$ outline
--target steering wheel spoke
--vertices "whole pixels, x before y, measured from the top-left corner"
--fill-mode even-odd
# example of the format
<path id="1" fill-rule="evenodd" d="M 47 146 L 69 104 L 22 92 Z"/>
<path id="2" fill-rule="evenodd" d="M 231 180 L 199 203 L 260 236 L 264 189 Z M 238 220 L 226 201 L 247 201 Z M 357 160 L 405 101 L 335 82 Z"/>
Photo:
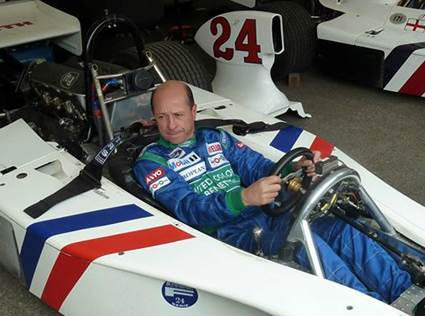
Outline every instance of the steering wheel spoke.
<path id="1" fill-rule="evenodd" d="M 282 184 L 288 184 L 290 180 L 291 180 L 295 178 L 299 178 L 303 176 L 304 171 L 301 169 L 298 170 L 293 172 L 292 172 L 288 174 L 282 178 L 281 177 Z"/>

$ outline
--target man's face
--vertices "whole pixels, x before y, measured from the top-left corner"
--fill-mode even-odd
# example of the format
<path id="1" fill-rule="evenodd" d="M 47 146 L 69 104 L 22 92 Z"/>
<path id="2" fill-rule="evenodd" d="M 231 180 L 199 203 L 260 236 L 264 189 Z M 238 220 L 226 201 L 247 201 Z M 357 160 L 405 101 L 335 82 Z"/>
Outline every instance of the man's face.
<path id="1" fill-rule="evenodd" d="M 154 113 L 158 126 L 160 132 L 163 138 L 173 144 L 181 144 L 193 136 L 195 127 L 194 128 L 194 123 L 196 115 L 196 105 L 192 106 L 190 105 L 184 89 L 182 86 L 171 86 L 164 89 L 158 90 L 154 98 Z"/>

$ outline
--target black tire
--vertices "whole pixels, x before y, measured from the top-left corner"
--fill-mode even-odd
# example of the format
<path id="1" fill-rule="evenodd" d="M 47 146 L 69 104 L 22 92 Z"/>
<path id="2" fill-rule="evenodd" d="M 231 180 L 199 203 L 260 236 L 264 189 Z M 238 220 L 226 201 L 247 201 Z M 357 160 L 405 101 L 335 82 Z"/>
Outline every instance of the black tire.
<path id="1" fill-rule="evenodd" d="M 180 80 L 209 91 L 212 91 L 211 83 L 212 79 L 205 67 L 193 53 L 184 45 L 175 41 L 161 41 L 146 44 L 145 49 L 150 52 L 157 65 L 164 76 L 168 80 Z M 131 69 L 140 67 L 135 47 L 121 52 L 111 59 L 111 62 L 125 67 Z M 155 83 L 160 83 L 161 81 L 159 77 L 156 73 L 154 75 Z"/>
<path id="2" fill-rule="evenodd" d="M 262 4 L 256 9 L 260 10 L 280 14 L 282 17 L 284 44 L 285 49 L 282 54 L 277 55 L 271 72 L 273 79 L 281 79 L 285 77 L 290 73 L 305 71 L 311 64 L 316 53 L 317 41 L 317 37 L 316 28 L 307 10 L 299 4 L 295 2 L 285 1 L 277 1 Z"/>

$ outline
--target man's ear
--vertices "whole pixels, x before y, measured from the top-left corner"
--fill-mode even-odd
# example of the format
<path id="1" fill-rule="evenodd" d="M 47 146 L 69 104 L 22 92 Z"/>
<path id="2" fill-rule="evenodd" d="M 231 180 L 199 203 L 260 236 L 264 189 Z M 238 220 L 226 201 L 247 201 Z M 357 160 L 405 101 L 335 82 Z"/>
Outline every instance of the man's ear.
<path id="1" fill-rule="evenodd" d="M 196 118 L 197 108 L 197 104 L 194 104 L 192 107 L 192 114 L 194 118 Z"/>

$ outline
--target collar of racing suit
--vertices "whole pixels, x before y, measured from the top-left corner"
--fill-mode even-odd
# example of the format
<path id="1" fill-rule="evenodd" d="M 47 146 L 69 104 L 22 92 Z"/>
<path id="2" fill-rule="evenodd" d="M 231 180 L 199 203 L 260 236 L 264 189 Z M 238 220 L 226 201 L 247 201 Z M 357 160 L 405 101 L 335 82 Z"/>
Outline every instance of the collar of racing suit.
<path id="1" fill-rule="evenodd" d="M 195 134 L 184 142 L 180 144 L 174 144 L 168 141 L 161 136 L 163 135 L 160 135 L 158 142 L 158 144 L 167 148 L 169 148 L 173 149 L 177 147 L 183 147 L 192 146 L 196 144 L 196 132 Z"/>

